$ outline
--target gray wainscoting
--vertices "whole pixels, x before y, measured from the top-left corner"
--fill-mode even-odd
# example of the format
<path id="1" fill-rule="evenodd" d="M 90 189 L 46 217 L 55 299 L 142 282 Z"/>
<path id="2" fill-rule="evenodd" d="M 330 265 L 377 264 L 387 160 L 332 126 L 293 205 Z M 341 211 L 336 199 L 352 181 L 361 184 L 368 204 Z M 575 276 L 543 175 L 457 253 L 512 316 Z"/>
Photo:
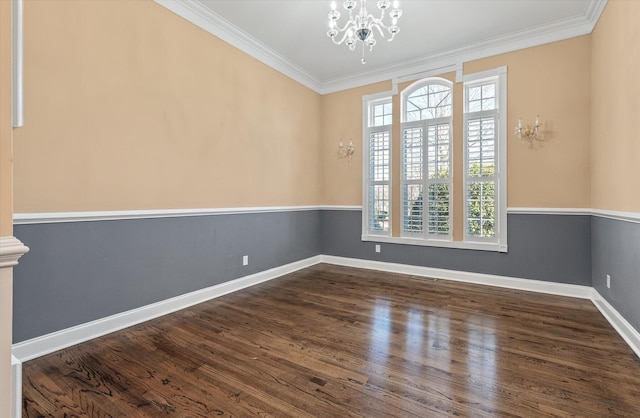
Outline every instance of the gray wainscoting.
<path id="1" fill-rule="evenodd" d="M 508 214 L 508 253 L 381 243 L 381 253 L 375 253 L 375 242 L 361 242 L 361 211 L 334 211 L 323 211 L 322 218 L 322 254 L 454 270 L 591 286 L 591 236 L 590 215 L 576 215 Z"/>
<path id="2" fill-rule="evenodd" d="M 16 225 L 13 233 L 29 246 L 30 252 L 14 270 L 14 344 L 22 341 L 156 302 L 320 254 L 320 210 L 271 213 L 259 213 L 169 218 Z M 249 266 L 242 267 L 242 255 L 249 255 Z"/>
<path id="3" fill-rule="evenodd" d="M 272 213 L 257 213 L 187 217 L 15 225 L 15 233 L 31 250 L 14 270 L 14 344 L 40 336 L 296 261 L 321 254 L 533 279 L 591 286 L 591 215 L 538 215 L 512 214 L 508 216 L 509 250 L 508 254 L 493 252 L 416 246 L 382 243 L 382 253 L 374 253 L 374 242 L 361 242 L 361 210 L 310 210 Z M 620 296 L 611 301 L 627 305 L 614 305 L 627 315 L 639 315 L 625 291 L 627 273 L 611 269 Z M 242 257 L 249 255 L 249 266 L 242 267 Z"/>
<path id="4" fill-rule="evenodd" d="M 636 330 L 640 331 L 640 223 L 605 218 L 594 215 L 591 222 L 592 234 L 592 285 Z M 611 288 L 606 288 L 606 274 L 611 275 Z"/>

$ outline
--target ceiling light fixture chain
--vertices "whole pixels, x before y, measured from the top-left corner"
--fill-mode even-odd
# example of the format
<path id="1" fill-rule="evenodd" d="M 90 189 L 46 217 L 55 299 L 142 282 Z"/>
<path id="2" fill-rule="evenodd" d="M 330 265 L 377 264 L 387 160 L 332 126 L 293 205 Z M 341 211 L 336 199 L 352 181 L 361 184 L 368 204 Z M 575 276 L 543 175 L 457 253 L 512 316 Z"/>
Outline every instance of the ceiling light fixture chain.
<path id="1" fill-rule="evenodd" d="M 390 20 L 389 24 L 385 23 L 385 13 L 391 6 L 390 0 L 381 0 L 377 1 L 377 7 L 380 11 L 380 16 L 376 17 L 368 13 L 366 6 L 366 0 L 360 0 L 360 10 L 354 15 L 354 11 L 357 6 L 357 1 L 353 0 L 346 0 L 343 5 L 348 12 L 349 17 L 346 23 L 342 27 L 338 22 L 342 14 L 336 9 L 336 1 L 331 1 L 331 10 L 328 15 L 329 19 L 329 29 L 327 34 L 335 44 L 346 44 L 352 52 L 355 50 L 357 42 L 362 42 L 363 48 L 363 55 L 361 61 L 364 65 L 366 62 L 364 55 L 366 46 L 372 51 L 377 42 L 373 31 L 376 30 L 382 38 L 390 42 L 400 30 L 397 24 L 398 19 L 402 16 L 402 10 L 398 8 L 398 0 L 394 1 L 393 8 L 388 15 Z"/>

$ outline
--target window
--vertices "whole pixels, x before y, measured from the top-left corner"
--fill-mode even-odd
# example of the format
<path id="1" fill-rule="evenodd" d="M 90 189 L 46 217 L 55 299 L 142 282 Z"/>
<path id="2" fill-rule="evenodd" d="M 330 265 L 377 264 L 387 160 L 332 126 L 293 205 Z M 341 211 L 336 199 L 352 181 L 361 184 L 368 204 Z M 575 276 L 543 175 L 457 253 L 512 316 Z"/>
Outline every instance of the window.
<path id="1" fill-rule="evenodd" d="M 368 209 L 363 217 L 364 235 L 390 235 L 391 189 L 391 144 L 392 110 L 391 97 L 370 102 L 365 105 L 366 116 L 364 150 L 368 150 L 368 156 L 364 162 L 366 176 L 365 197 Z"/>
<path id="2" fill-rule="evenodd" d="M 401 236 L 417 238 L 427 238 L 450 239 L 452 219 L 450 211 L 452 182 L 451 167 L 452 101 L 452 83 L 439 77 L 416 82 L 402 93 L 402 121 L 401 128 L 402 142 L 401 173 L 402 203 Z"/>
<path id="3" fill-rule="evenodd" d="M 501 105 L 505 100 L 501 98 L 504 83 L 500 75 L 470 80 L 464 82 L 465 111 L 464 122 L 464 192 L 465 196 L 464 221 L 464 241 L 500 243 L 506 240 L 506 236 L 502 237 L 501 231 L 506 229 L 506 196 L 504 176 L 506 161 L 503 121 L 501 119 Z M 500 196 L 504 190 L 504 197 Z"/>
<path id="4" fill-rule="evenodd" d="M 461 76 L 455 83 L 444 78 L 432 77 L 415 82 L 400 93 L 400 109 L 393 108 L 391 96 L 397 94 L 396 87 L 390 92 L 365 97 L 363 108 L 364 148 L 363 170 L 363 239 L 404 244 L 507 252 L 506 179 L 506 67 L 484 72 Z M 392 165 L 391 152 L 394 142 L 401 154 Z M 393 127 L 392 120 L 400 119 L 400 126 Z M 454 126 L 462 135 L 454 138 Z M 394 214 L 390 209 L 395 205 L 400 209 Z M 392 230 L 391 224 L 399 226 L 398 230 Z M 393 176 L 399 176 L 399 180 L 392 182 Z M 459 159 L 454 168 L 454 156 Z M 398 137 L 393 139 L 394 128 Z"/>

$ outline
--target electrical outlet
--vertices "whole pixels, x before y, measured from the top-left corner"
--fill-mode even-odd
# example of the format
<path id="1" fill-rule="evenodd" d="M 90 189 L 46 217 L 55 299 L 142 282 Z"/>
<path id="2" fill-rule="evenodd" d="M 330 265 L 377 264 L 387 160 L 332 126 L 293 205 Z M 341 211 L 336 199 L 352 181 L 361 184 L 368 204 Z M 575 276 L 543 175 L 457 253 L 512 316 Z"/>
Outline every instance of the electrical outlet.
<path id="1" fill-rule="evenodd" d="M 375 247 L 375 251 L 376 253 L 380 253 L 381 251 L 381 246 L 378 244 L 376 244 Z"/>
<path id="2" fill-rule="evenodd" d="M 606 276 L 606 282 L 607 288 L 611 289 L 611 277 L 608 273 Z"/>
<path id="3" fill-rule="evenodd" d="M 244 255 L 243 258 L 243 266 L 247 266 L 248 264 L 248 255 Z"/>

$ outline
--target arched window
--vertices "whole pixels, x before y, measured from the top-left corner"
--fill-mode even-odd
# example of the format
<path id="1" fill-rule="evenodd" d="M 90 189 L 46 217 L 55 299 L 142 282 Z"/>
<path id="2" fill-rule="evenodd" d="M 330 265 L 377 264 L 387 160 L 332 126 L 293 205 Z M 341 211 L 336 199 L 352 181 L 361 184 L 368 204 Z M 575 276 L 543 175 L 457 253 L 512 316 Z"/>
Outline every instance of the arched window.
<path id="1" fill-rule="evenodd" d="M 429 78 L 414 83 L 402 92 L 401 99 L 401 194 L 401 236 L 419 238 L 430 238 L 451 239 L 452 213 L 451 209 L 452 195 L 452 131 L 453 97 L 452 82 L 441 78 Z"/>
<path id="2" fill-rule="evenodd" d="M 363 193 L 362 240 L 368 241 L 507 252 L 507 175 L 506 152 L 507 68 L 501 67 L 467 75 L 456 74 L 456 83 L 440 77 L 431 77 L 416 81 L 398 94 L 396 83 L 392 90 L 363 97 Z M 392 106 L 395 95 L 399 95 L 399 106 Z M 454 167 L 453 163 L 454 147 L 459 158 Z M 453 139 L 453 125 L 460 136 Z M 400 120 L 400 128 L 392 126 L 395 120 Z M 392 158 L 392 153 L 399 149 L 399 157 Z M 453 176 L 458 179 L 454 190 Z M 460 94 L 454 96 L 454 86 Z M 454 231 L 454 211 L 457 229 Z"/>

